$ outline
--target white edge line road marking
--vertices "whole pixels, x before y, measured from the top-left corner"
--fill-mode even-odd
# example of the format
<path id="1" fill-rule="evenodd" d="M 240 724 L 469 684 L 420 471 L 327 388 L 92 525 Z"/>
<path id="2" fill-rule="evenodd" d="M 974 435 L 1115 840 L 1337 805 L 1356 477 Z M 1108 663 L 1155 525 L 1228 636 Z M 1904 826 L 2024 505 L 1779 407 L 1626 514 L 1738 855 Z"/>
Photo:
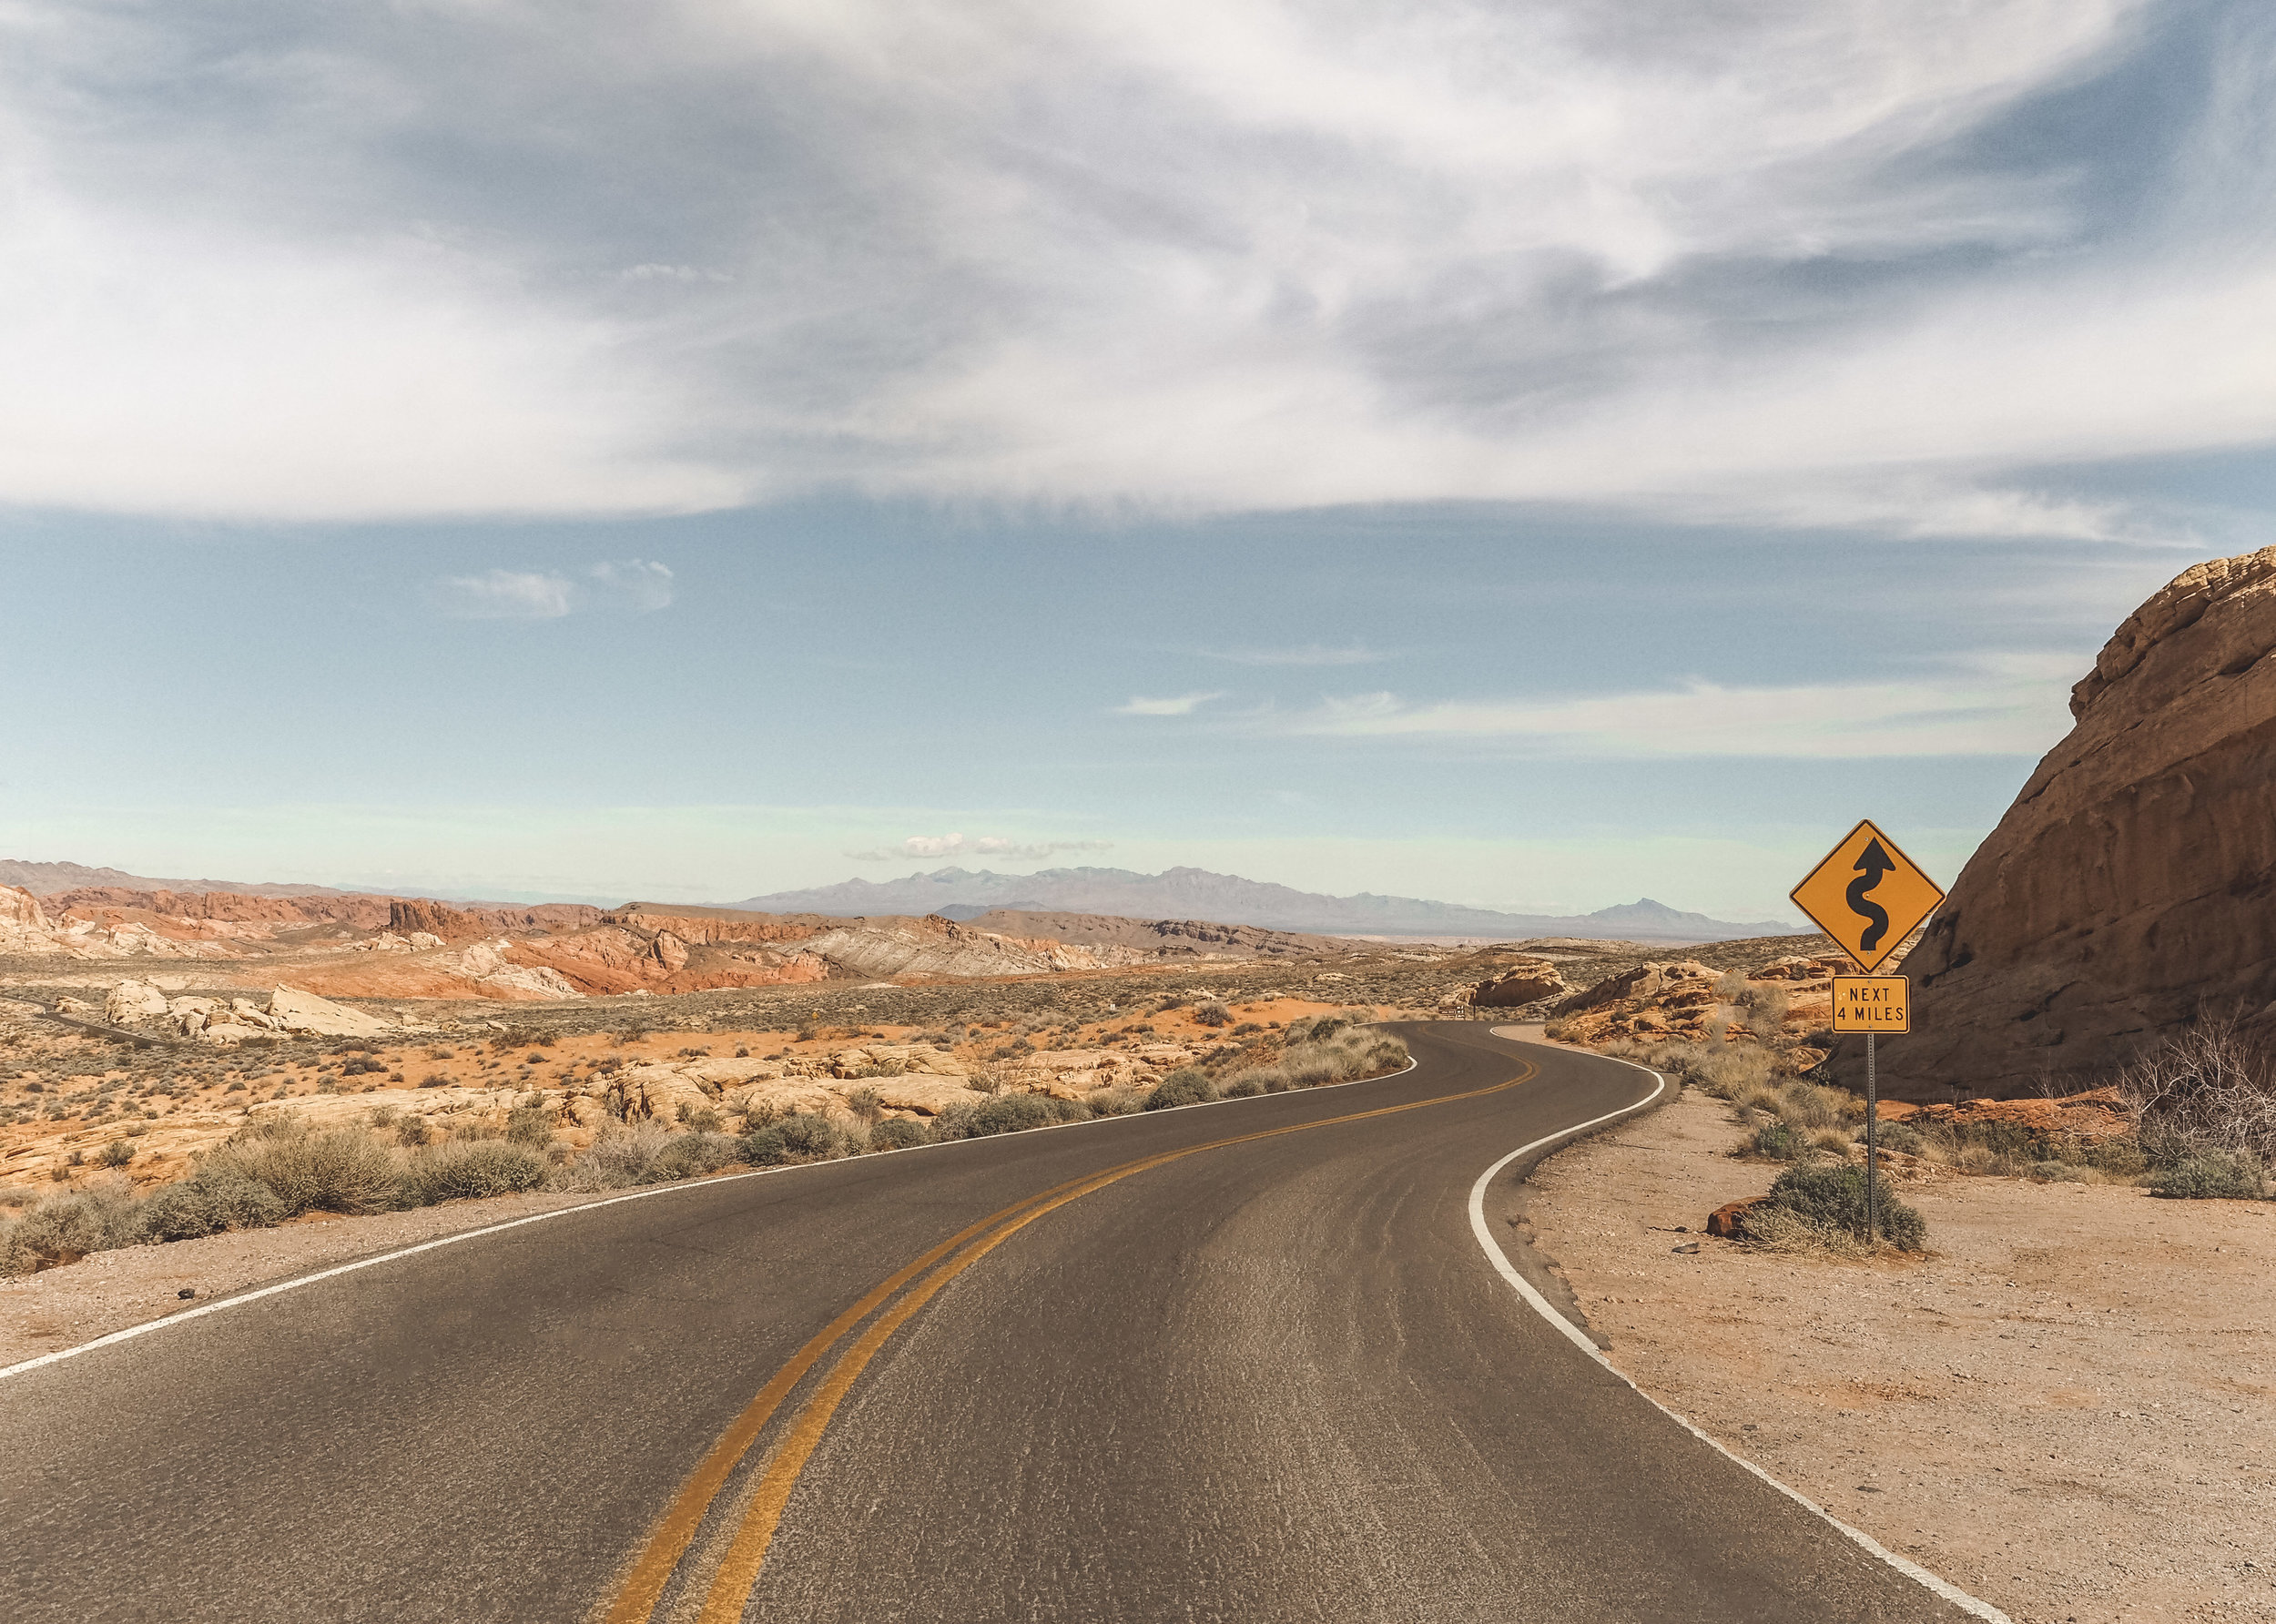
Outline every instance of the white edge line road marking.
<path id="1" fill-rule="evenodd" d="M 628 1202 L 714 1187 L 731 1182 L 796 1172 L 796 1167 L 775 1167 L 654 1187 L 462 1232 L 270 1284 L 116 1331 L 73 1347 L 55 1351 L 0 1369 L 0 1380 L 22 1375 L 109 1345 L 344 1274 L 527 1225 Z M 1308 1092 L 1387 1081 L 1413 1070 L 1419 1061 L 1412 1059 L 1397 1071 L 1305 1091 Z M 889 1155 L 949 1149 L 978 1141 L 964 1140 L 909 1147 L 865 1155 Z M 1122 1116 L 1052 1124 L 1026 1133 L 1090 1126 L 1127 1120 Z M 1237 1105 L 1248 1098 L 1273 1098 L 1261 1095 L 1205 1102 L 1209 1105 Z"/>
<path id="2" fill-rule="evenodd" d="M 1867 1534 L 1835 1518 L 1828 1511 L 1729 1448 L 1647 1392 L 1617 1368 L 1584 1332 L 1562 1315 L 1511 1264 L 1491 1233 L 1484 1212 L 1485 1195 L 1494 1177 L 1514 1161 L 1545 1146 L 1638 1111 L 1658 1100 L 1669 1086 L 1664 1075 L 1631 1061 L 1599 1056 L 1647 1072 L 1657 1080 L 1652 1092 L 1635 1103 L 1546 1136 L 1509 1152 L 1487 1168 L 1471 1188 L 1468 1205 L 1472 1232 L 1495 1269 L 1525 1302 L 1590 1358 L 1697 1438 L 1835 1529 L 1856 1545 L 1966 1613 L 1993 1624 L 2013 1624 L 2006 1613 L 1962 1590 L 1937 1575 L 1882 1546 Z"/>

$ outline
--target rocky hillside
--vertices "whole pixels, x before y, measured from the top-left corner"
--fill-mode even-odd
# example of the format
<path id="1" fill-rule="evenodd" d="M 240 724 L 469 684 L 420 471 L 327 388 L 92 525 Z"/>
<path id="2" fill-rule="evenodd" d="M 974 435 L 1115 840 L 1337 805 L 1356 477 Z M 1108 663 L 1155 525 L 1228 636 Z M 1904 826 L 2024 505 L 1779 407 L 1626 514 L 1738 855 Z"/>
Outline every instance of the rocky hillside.
<path id="1" fill-rule="evenodd" d="M 1915 982 L 1913 1035 L 1881 1046 L 1881 1084 L 1896 1096 L 1944 1101 L 1957 1092 L 1998 1097 L 2039 1091 L 2043 1080 L 2086 1081 L 2203 1011 L 2276 1020 L 2276 549 L 2193 565 L 2119 626 L 2071 697 L 2075 728 L 2041 763 L 1999 825 L 1970 860 L 1905 968 Z M 1846 1075 L 1861 1068 L 1845 1049 L 1835 1063 Z"/>

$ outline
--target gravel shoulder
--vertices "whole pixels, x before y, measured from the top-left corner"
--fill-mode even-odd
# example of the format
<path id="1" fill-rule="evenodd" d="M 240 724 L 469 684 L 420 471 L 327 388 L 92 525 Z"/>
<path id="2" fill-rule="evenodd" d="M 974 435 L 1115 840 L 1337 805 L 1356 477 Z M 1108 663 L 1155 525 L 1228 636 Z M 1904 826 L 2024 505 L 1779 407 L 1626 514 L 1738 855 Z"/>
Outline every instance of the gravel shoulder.
<path id="1" fill-rule="evenodd" d="M 26 1276 L 0 1278 L 0 1368 L 305 1273 L 532 1214 L 585 1204 L 606 1197 L 583 1193 L 505 1196 L 361 1217 L 316 1214 L 277 1228 L 231 1232 L 198 1239 L 96 1253 L 78 1263 Z M 185 1288 L 196 1292 L 190 1300 L 178 1296 Z"/>
<path id="2" fill-rule="evenodd" d="M 1900 1188 L 1927 1222 L 1932 1254 L 1915 1263 L 1851 1263 L 1757 1253 L 1698 1233 L 1713 1207 L 1766 1191 L 1775 1169 L 1726 1154 L 1741 1134 L 1726 1103 L 1690 1090 L 1677 1102 L 1550 1158 L 1519 1193 L 1519 1231 L 1565 1281 L 1621 1370 L 1722 1442 L 1855 1527 L 2027 1622 L 2276 1619 L 2276 1203 L 2159 1201 L 2132 1188 L 1949 1176 Z"/>

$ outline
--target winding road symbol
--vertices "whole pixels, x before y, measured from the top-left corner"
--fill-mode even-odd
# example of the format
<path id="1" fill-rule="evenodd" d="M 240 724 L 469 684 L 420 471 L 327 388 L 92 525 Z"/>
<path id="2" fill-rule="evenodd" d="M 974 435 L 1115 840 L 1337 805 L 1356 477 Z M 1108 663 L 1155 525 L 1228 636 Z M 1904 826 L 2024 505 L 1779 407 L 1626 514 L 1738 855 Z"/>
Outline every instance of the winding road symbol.
<path id="1" fill-rule="evenodd" d="M 1858 947 L 1867 953 L 1878 946 L 1886 932 L 1889 921 L 1887 912 L 1868 896 L 1880 883 L 1885 875 L 1896 866 L 1876 839 L 1870 839 L 1854 866 L 1859 876 L 1847 886 L 1844 898 L 1852 910 L 1869 923 L 1858 939 Z"/>
<path id="2" fill-rule="evenodd" d="M 1876 972 L 1944 899 L 1943 891 L 1897 845 L 1868 820 L 1852 829 L 1791 895 L 1793 900 L 1867 976 Z"/>

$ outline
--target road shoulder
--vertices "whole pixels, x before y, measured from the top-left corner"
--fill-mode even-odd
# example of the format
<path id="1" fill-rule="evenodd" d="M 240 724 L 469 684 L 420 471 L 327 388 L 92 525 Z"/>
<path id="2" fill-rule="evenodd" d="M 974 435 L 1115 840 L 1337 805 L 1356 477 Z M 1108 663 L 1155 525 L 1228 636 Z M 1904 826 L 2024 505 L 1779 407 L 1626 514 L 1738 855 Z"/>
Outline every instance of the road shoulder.
<path id="1" fill-rule="evenodd" d="M 300 1274 L 483 1227 L 603 1199 L 590 1193 L 501 1196 L 361 1217 L 318 1214 L 276 1228 L 229 1232 L 198 1239 L 134 1246 L 93 1254 L 76 1264 L 25 1276 L 0 1277 L 0 1369 Z"/>
<path id="2" fill-rule="evenodd" d="M 1724 1103 L 1690 1091 L 1681 1100 L 1554 1155 L 1528 1181 L 1519 1233 L 1563 1284 L 1621 1370 L 1711 1435 L 1853 1525 L 2022 1619 L 2262 1619 L 2276 1607 L 2276 1550 L 2261 1507 L 2276 1477 L 2276 1422 L 2268 1405 L 2276 1338 L 2276 1217 L 2264 1203 L 2157 1202 L 2134 1188 L 1951 1178 L 1905 1189 L 1929 1223 L 1932 1256 L 1914 1264 L 1846 1264 L 1753 1253 L 1697 1233 L 1715 1205 L 1764 1191 L 1774 1170 L 1726 1155 L 1740 1133 Z"/>

